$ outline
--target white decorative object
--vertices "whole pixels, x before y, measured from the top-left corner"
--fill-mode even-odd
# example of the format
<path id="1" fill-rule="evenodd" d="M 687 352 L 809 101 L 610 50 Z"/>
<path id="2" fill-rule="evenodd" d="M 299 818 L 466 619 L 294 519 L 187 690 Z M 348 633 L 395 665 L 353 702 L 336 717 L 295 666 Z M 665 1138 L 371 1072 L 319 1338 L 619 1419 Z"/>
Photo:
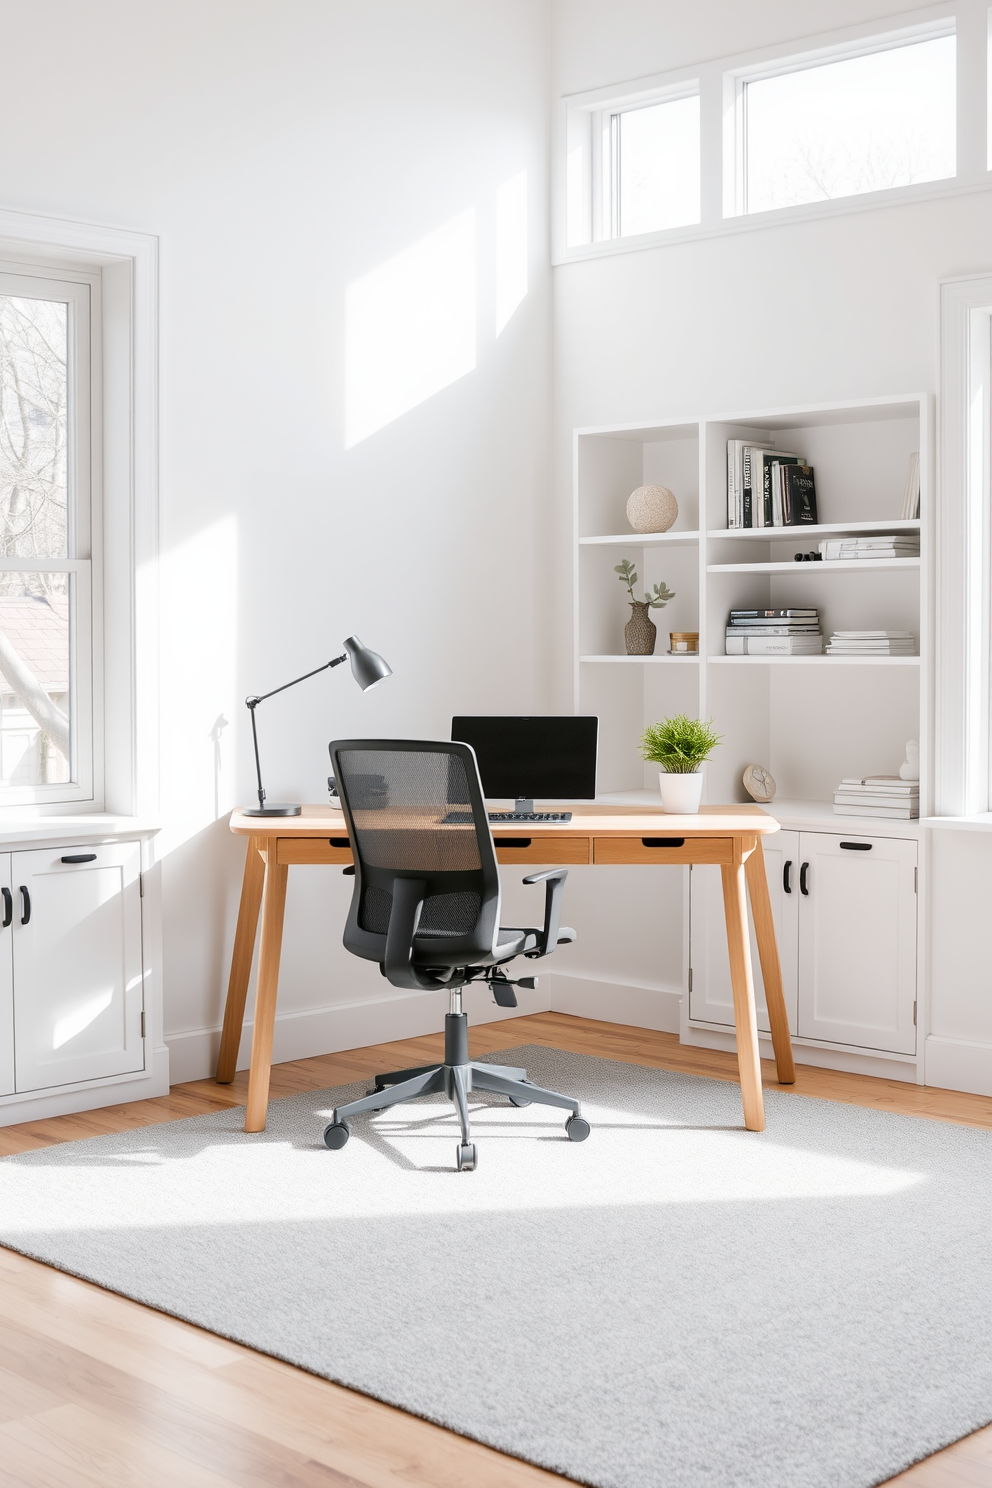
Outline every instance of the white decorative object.
<path id="1" fill-rule="evenodd" d="M 769 770 L 756 764 L 749 764 L 745 769 L 743 775 L 743 784 L 745 789 L 754 801 L 761 803 L 767 803 L 773 800 L 776 792 L 776 783 Z"/>
<path id="2" fill-rule="evenodd" d="M 906 758 L 899 770 L 899 777 L 904 780 L 919 780 L 920 776 L 919 763 L 920 765 L 919 746 L 918 740 L 911 740 L 906 743 Z"/>
<path id="3" fill-rule="evenodd" d="M 645 534 L 666 532 L 673 526 L 678 516 L 678 504 L 674 494 L 669 488 L 658 485 L 645 485 L 635 489 L 628 499 L 626 507 L 627 518 L 635 531 Z"/>
<path id="4" fill-rule="evenodd" d="M 659 772 L 659 779 L 663 811 L 668 814 L 683 815 L 698 814 L 700 807 L 703 779 L 702 771 L 690 773 L 679 773 Z"/>

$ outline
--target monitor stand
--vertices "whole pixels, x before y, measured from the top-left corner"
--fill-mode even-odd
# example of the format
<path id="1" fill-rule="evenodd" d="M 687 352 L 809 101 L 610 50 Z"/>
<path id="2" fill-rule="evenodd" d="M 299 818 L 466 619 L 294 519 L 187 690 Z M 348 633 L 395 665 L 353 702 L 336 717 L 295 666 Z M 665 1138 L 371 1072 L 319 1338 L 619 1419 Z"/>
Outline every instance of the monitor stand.
<path id="1" fill-rule="evenodd" d="M 534 814 L 535 808 L 533 798 L 529 798 L 517 797 L 516 801 L 513 809 L 515 813 L 524 813 L 530 815 Z"/>

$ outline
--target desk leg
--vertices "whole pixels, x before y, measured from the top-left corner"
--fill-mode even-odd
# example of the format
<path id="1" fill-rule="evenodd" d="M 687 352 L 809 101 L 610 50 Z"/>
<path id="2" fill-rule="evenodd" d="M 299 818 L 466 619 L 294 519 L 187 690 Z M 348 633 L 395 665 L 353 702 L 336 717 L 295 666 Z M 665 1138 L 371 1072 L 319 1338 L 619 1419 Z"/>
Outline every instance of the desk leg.
<path id="1" fill-rule="evenodd" d="M 266 861 L 262 911 L 262 927 L 245 1127 L 246 1132 L 259 1132 L 265 1129 L 270 1077 L 273 1036 L 288 872 L 287 866 L 277 863 L 277 841 L 273 838 L 266 841 Z"/>
<path id="2" fill-rule="evenodd" d="M 255 838 L 248 837 L 244 874 L 216 1074 L 217 1083 L 230 1084 L 235 1076 L 248 987 L 264 881 L 264 862 L 257 849 Z"/>
<path id="3" fill-rule="evenodd" d="M 758 836 L 755 848 L 746 861 L 746 873 L 776 1063 L 778 1081 L 782 1084 L 794 1084 L 796 1077 L 791 1038 L 782 985 L 781 972 L 761 840 Z"/>
<path id="4" fill-rule="evenodd" d="M 737 866 L 723 865 L 721 869 L 727 934 L 734 1004 L 739 1073 L 746 1129 L 761 1132 L 765 1126 L 753 980 L 750 957 L 746 900 L 745 868 L 743 862 Z"/>

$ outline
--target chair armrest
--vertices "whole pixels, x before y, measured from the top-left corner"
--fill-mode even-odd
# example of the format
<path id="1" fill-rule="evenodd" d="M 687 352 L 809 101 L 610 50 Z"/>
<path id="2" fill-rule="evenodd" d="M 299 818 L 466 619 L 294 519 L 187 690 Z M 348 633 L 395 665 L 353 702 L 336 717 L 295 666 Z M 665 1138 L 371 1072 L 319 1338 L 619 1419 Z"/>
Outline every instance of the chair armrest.
<path id="1" fill-rule="evenodd" d="M 522 880 L 525 885 L 535 884 L 542 881 L 546 883 L 545 919 L 541 946 L 535 954 L 538 958 L 552 953 L 557 946 L 564 886 L 564 882 L 568 875 L 568 868 L 553 868 L 529 875 Z"/>
<path id="2" fill-rule="evenodd" d="M 413 944 L 423 907 L 426 885 L 425 880 L 397 878 L 393 882 L 392 904 L 387 932 L 383 973 L 392 986 L 417 990 L 432 990 L 445 984 L 437 978 L 420 975 L 413 966 Z"/>

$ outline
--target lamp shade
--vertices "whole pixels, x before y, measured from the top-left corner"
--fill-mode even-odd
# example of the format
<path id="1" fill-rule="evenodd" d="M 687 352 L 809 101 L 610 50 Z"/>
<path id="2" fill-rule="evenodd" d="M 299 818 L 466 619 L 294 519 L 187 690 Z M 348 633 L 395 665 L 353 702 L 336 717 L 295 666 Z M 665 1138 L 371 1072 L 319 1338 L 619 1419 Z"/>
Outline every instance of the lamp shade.
<path id="1" fill-rule="evenodd" d="M 380 655 L 364 646 L 355 635 L 344 640 L 343 645 L 349 659 L 354 678 L 363 691 L 369 690 L 392 674 L 391 668 Z"/>

